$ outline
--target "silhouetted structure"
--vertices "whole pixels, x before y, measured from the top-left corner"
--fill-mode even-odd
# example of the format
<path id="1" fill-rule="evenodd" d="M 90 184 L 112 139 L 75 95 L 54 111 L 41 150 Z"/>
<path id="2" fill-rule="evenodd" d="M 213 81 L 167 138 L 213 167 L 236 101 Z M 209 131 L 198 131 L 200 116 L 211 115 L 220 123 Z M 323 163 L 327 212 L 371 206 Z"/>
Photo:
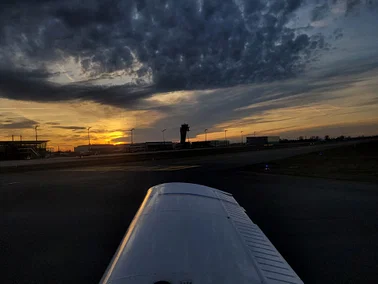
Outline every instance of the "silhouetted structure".
<path id="1" fill-rule="evenodd" d="M 133 152 L 152 151 L 153 151 L 173 150 L 173 143 L 170 141 L 165 141 L 161 142 L 149 142 L 139 143 L 129 144 L 123 145 L 125 153 L 126 152 Z"/>
<path id="2" fill-rule="evenodd" d="M 201 148 L 218 147 L 225 147 L 230 145 L 230 141 L 228 140 L 212 140 L 210 141 L 202 141 L 192 142 L 191 144 L 192 148 Z"/>
<path id="3" fill-rule="evenodd" d="M 90 145 L 82 145 L 74 147 L 74 152 L 77 153 L 90 153 L 88 152 L 95 154 L 95 153 L 100 154 L 107 154 L 117 152 L 118 148 L 121 148 L 115 145 L 109 144 L 94 144 Z"/>
<path id="4" fill-rule="evenodd" d="M 192 148 L 207 148 L 212 147 L 211 145 L 211 141 L 198 141 L 196 142 L 192 142 L 191 145 L 192 143 Z"/>
<path id="5" fill-rule="evenodd" d="M 0 160 L 28 159 L 41 158 L 45 157 L 47 152 L 46 149 L 47 139 L 42 141 L 0 141 Z"/>
<path id="6" fill-rule="evenodd" d="M 180 143 L 183 144 L 186 142 L 186 138 L 187 132 L 191 131 L 190 130 L 190 128 L 188 124 L 182 124 L 180 128 Z"/>
<path id="7" fill-rule="evenodd" d="M 246 137 L 246 144 L 251 145 L 268 145 L 277 144 L 281 141 L 280 140 L 279 136 L 262 136 L 258 137 L 252 136 L 254 137 Z"/>

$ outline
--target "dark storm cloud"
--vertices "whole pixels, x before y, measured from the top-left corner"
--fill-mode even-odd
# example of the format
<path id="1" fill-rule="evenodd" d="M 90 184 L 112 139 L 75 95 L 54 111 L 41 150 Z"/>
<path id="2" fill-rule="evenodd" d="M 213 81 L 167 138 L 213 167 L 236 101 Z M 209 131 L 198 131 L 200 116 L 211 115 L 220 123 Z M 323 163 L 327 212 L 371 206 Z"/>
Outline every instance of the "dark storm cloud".
<path id="1" fill-rule="evenodd" d="M 153 87 L 137 87 L 128 85 L 108 87 L 93 86 L 81 84 L 58 85 L 39 78 L 46 78 L 46 73 L 43 71 L 6 70 L 5 70 L 0 70 L 0 97 L 1 95 L 18 100 L 28 100 L 42 102 L 64 101 L 68 99 L 89 100 L 111 105 L 129 107 L 134 105 L 141 99 L 149 96 L 153 91 Z"/>
<path id="2" fill-rule="evenodd" d="M 361 0 L 346 0 L 346 13 L 350 13 L 354 11 L 361 2 Z"/>
<path id="3" fill-rule="evenodd" d="M 377 9 L 378 7 L 378 1 L 374 0 L 333 0 L 337 2 L 344 1 L 346 1 L 346 15 L 358 12 L 360 7 L 365 7 L 368 9 Z"/>
<path id="4" fill-rule="evenodd" d="M 13 118 L 8 118 L 2 121 L 0 121 L 0 129 L 24 129 L 31 128 L 38 124 L 36 121 L 28 119 L 24 117 L 11 117 Z"/>
<path id="5" fill-rule="evenodd" d="M 296 30 L 286 26 L 295 16 L 294 12 L 312 1 L 296 0 L 207 0 L 203 1 L 187 0 L 118 0 L 104 1 L 94 0 L 82 1 L 72 0 L 64 1 L 50 0 L 20 1 L 0 3 L 0 96 L 23 100 L 48 101 L 59 101 L 71 99 L 93 100 L 100 103 L 125 107 L 134 107 L 138 102 L 154 93 L 166 90 L 200 89 L 226 87 L 255 82 L 266 82 L 292 77 L 302 72 L 307 64 L 313 61 L 320 50 L 326 50 L 330 47 L 322 34 L 308 35 L 303 27 Z M 135 86 L 111 87 L 96 87 L 83 84 L 55 85 L 46 81 L 53 75 L 48 73 L 45 65 L 59 61 L 72 56 L 87 75 L 93 78 L 105 73 L 122 70 L 134 78 Z M 329 13 L 330 5 L 325 1 L 317 1 L 318 5 L 313 12 L 312 21 L 321 20 Z M 347 11 L 356 10 L 363 2 L 355 0 L 347 0 Z M 144 78 L 152 73 L 152 86 L 146 87 Z M 341 38 L 342 32 L 335 32 L 335 38 Z M 135 59 L 142 64 L 135 69 Z M 37 70 L 32 73 L 30 65 Z"/>
<path id="6" fill-rule="evenodd" d="M 87 99 L 110 105 L 128 105 L 157 91 L 166 90 L 198 89 L 229 86 L 259 81 L 270 81 L 294 76 L 303 69 L 313 49 L 322 48 L 324 39 L 321 35 L 310 37 L 305 34 L 296 34 L 294 30 L 285 26 L 303 2 L 299 0 L 275 0 L 271 1 L 255 0 L 206 0 L 200 5 L 200 1 L 188 0 L 122 1 L 116 0 L 104 2 L 95 0 L 78 2 L 80 1 L 19 1 L 12 4 L 2 5 L 0 15 L 2 26 L 0 33 L 0 58 L 8 64 L 2 68 L 0 86 L 1 96 L 25 100 L 48 101 L 58 101 L 68 99 Z M 32 62 L 54 62 L 68 56 L 73 56 L 87 74 L 94 76 L 119 70 L 125 70 L 140 80 L 151 70 L 154 88 L 127 87 L 121 88 L 86 87 L 82 85 L 68 85 L 64 87 L 46 83 L 47 77 L 52 75 L 45 72 L 25 72 L 23 77 L 18 76 L 15 71 L 9 71 L 19 53 Z M 136 70 L 131 68 L 135 57 L 144 66 Z M 21 85 L 31 83 L 28 87 Z"/>
<path id="7" fill-rule="evenodd" d="M 325 4 L 316 7 L 312 12 L 312 21 L 318 21 L 323 19 L 328 16 L 327 15 L 329 11 L 329 7 L 328 3 L 323 3 Z"/>
<path id="8" fill-rule="evenodd" d="M 360 77 L 362 73 L 363 74 L 367 72 L 378 71 L 378 54 L 367 57 L 361 57 L 356 59 L 348 60 L 343 60 L 343 62 L 338 62 L 337 67 L 329 68 L 322 70 L 322 74 L 319 75 L 319 79 L 327 79 L 340 78 L 346 76 L 351 76 L 355 75 Z"/>

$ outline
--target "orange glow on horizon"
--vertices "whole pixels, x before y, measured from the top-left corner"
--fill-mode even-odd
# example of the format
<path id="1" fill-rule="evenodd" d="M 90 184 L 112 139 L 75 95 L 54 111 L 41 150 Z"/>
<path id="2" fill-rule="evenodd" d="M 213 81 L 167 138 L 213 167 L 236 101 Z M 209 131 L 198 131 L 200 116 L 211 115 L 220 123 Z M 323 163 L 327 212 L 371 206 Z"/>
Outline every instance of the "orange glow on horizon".
<path id="1" fill-rule="evenodd" d="M 90 127 L 90 144 L 107 144 L 118 145 L 131 143 L 130 129 L 135 128 L 138 132 L 138 142 L 162 140 L 161 133 L 155 127 L 167 128 L 177 126 L 177 132 L 167 131 L 165 140 L 178 142 L 179 138 L 178 128 L 181 120 L 185 120 L 191 127 L 189 134 L 189 141 L 205 141 L 204 128 L 208 129 L 207 140 L 225 140 L 224 130 L 227 129 L 226 138 L 234 142 L 241 141 L 243 130 L 243 137 L 250 135 L 278 135 L 284 138 L 294 138 L 300 136 L 311 136 L 315 129 L 320 135 L 375 135 L 373 124 L 378 124 L 377 117 L 378 102 L 376 98 L 377 74 L 374 74 L 363 81 L 358 81 L 347 87 L 330 91 L 318 100 L 314 99 L 305 100 L 309 97 L 313 98 L 319 95 L 318 93 L 275 98 L 273 93 L 268 99 L 226 111 L 234 118 L 227 120 L 227 114 L 224 118 L 211 120 L 206 127 L 195 125 L 190 121 L 193 115 L 203 115 L 199 110 L 204 99 L 217 102 L 218 95 L 236 97 L 244 96 L 255 90 L 255 85 L 207 91 L 181 91 L 154 95 L 145 101 L 157 106 L 171 106 L 176 110 L 171 113 L 157 110 L 130 110 L 89 102 L 77 101 L 46 103 L 13 100 L 0 98 L 0 123 L 6 126 L 2 128 L 0 140 L 11 140 L 12 134 L 16 137 L 22 136 L 24 140 L 35 140 L 35 133 L 34 126 L 38 124 L 38 139 L 43 140 L 50 140 L 47 146 L 62 150 L 70 150 L 79 145 L 89 145 L 87 128 Z M 13 119 L 23 122 L 25 126 L 13 129 L 6 124 Z M 228 103 L 222 97 L 219 103 Z M 318 131 L 324 127 L 324 134 Z M 266 87 L 263 83 L 259 87 Z M 206 124 L 205 119 L 201 124 Z M 369 124 L 369 128 L 363 127 Z"/>

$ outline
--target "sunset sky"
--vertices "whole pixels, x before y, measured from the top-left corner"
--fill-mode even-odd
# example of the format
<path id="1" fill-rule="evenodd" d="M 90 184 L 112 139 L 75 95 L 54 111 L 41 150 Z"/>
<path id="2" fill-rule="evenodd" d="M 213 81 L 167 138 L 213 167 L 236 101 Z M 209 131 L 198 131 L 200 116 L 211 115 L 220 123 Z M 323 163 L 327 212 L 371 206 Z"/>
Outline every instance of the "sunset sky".
<path id="1" fill-rule="evenodd" d="M 134 142 L 162 141 L 161 129 L 166 129 L 165 139 L 175 141 L 179 140 L 179 126 L 186 122 L 192 127 L 189 134 L 191 141 L 204 139 L 204 129 L 208 128 L 208 139 L 223 139 L 225 128 L 229 139 L 240 142 L 240 134 L 277 135 L 286 138 L 305 136 L 373 135 L 378 133 L 378 1 L 372 0 L 260 0 L 166 0 L 60 1 L 48 0 L 30 1 L 20 0 L 0 6 L 0 140 L 10 140 L 12 134 L 25 140 L 35 139 L 34 126 L 39 124 L 39 139 L 51 140 L 50 146 L 71 149 L 76 145 L 87 144 L 87 127 L 91 127 L 91 143 L 112 143 L 131 142 L 128 129 L 135 128 Z"/>

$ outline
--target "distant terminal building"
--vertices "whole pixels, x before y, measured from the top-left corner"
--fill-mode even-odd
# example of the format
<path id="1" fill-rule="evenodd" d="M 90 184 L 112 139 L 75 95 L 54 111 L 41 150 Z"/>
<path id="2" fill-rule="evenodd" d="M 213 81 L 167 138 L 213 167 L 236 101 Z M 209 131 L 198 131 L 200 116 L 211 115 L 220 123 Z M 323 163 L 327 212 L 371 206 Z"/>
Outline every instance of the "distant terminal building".
<path id="1" fill-rule="evenodd" d="M 211 145 L 211 141 L 198 141 L 190 143 L 192 144 L 192 148 L 207 148 L 212 147 Z"/>
<path id="2" fill-rule="evenodd" d="M 173 150 L 173 144 L 170 140 L 165 142 L 151 142 L 137 143 L 124 145 L 124 148 L 126 152 L 133 152 L 152 151 L 153 151 Z"/>
<path id="3" fill-rule="evenodd" d="M 210 146 L 213 147 L 225 147 L 230 145 L 230 141 L 228 140 L 214 140 L 210 141 Z"/>
<path id="4" fill-rule="evenodd" d="M 135 143 L 131 144 L 124 144 L 123 147 L 124 152 L 133 153 L 137 152 L 141 152 L 146 151 L 146 147 L 145 143 Z"/>
<path id="5" fill-rule="evenodd" d="M 91 152 L 95 154 L 108 154 L 112 153 L 119 152 L 122 150 L 122 145 L 104 144 L 94 144 L 90 145 L 81 145 L 74 148 L 74 152 L 77 153 L 86 153 Z"/>
<path id="6" fill-rule="evenodd" d="M 43 158 L 46 156 L 47 152 L 46 148 L 48 140 L 44 140 L 42 141 L 0 141 L 0 160 L 28 159 Z"/>
<path id="7" fill-rule="evenodd" d="M 146 147 L 146 151 L 152 151 L 169 150 L 173 150 L 173 144 L 171 141 L 167 141 L 165 142 L 145 142 Z"/>
<path id="8" fill-rule="evenodd" d="M 280 137 L 278 136 L 257 136 L 255 137 L 246 137 L 246 144 L 251 145 L 271 145 L 278 144 L 280 141 Z"/>
<path id="9" fill-rule="evenodd" d="M 213 140 L 209 141 L 200 141 L 192 142 L 192 148 L 201 148 L 218 147 L 224 147 L 229 146 L 230 142 L 229 140 Z"/>
<path id="10" fill-rule="evenodd" d="M 107 144 L 103 144 L 81 145 L 74 148 L 74 152 L 78 154 L 107 154 L 123 152 L 132 153 L 137 152 L 152 151 L 169 150 L 173 150 L 173 143 L 169 141 L 164 142 L 146 142 L 142 143 L 124 144 L 117 145 Z"/>

